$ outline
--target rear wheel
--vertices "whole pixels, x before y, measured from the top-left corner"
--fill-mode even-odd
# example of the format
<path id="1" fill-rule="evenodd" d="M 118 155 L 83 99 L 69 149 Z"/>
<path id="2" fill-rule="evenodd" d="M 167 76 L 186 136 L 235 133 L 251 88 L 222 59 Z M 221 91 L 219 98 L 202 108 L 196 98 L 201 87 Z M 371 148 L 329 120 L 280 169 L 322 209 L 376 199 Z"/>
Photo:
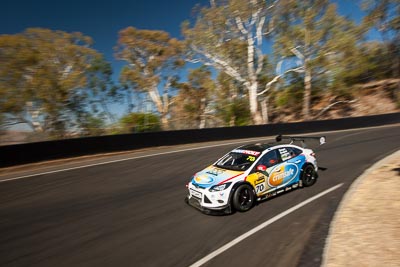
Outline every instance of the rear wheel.
<path id="1" fill-rule="evenodd" d="M 316 181 L 317 176 L 314 167 L 311 165 L 306 165 L 304 169 L 302 175 L 302 182 L 303 186 L 308 187 L 313 185 Z"/>
<path id="2" fill-rule="evenodd" d="M 232 203 L 234 208 L 238 211 L 240 212 L 244 212 L 248 210 L 254 205 L 255 197 L 253 189 L 250 185 L 246 184 L 241 184 L 235 191 L 233 195 Z"/>

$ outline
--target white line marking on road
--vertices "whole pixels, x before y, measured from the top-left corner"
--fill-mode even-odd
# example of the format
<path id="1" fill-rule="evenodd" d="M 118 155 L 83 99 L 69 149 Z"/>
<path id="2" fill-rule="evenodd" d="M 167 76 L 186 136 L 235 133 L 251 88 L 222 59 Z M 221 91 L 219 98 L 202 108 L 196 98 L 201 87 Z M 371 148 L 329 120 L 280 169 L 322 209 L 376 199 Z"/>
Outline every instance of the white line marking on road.
<path id="1" fill-rule="evenodd" d="M 240 242 L 273 223 L 293 212 L 308 204 L 313 201 L 337 189 L 343 185 L 343 182 L 326 190 L 300 203 L 283 212 L 268 220 L 258 226 L 236 238 L 231 241 L 213 252 L 201 259 L 189 266 L 192 267 L 198 267 L 206 263 L 220 254 L 224 252 Z"/>

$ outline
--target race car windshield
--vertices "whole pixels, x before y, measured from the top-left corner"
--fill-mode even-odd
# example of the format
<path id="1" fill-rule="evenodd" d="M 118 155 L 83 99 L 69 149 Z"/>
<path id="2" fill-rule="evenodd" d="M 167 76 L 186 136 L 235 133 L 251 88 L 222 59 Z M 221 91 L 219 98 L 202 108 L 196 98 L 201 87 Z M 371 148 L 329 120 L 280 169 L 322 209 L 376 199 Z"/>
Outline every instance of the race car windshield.
<path id="1" fill-rule="evenodd" d="M 257 158 L 259 154 L 258 152 L 255 152 L 251 154 L 232 151 L 223 157 L 214 164 L 214 166 L 225 169 L 231 170 L 244 171 L 248 169 L 254 162 Z"/>

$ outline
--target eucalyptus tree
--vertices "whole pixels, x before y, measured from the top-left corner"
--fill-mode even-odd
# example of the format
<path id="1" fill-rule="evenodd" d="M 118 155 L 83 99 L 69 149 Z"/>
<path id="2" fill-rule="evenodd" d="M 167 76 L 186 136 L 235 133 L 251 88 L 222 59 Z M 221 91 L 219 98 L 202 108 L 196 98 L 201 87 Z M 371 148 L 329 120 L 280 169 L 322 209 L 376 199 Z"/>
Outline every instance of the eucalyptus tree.
<path id="1" fill-rule="evenodd" d="M 280 18 L 277 24 L 277 37 L 274 45 L 275 51 L 278 55 L 286 57 L 293 57 L 304 73 L 304 84 L 303 105 L 302 109 L 303 119 L 307 120 L 311 118 L 311 97 L 313 80 L 317 79 L 318 75 L 330 69 L 344 68 L 343 64 L 355 50 L 356 45 L 361 36 L 361 31 L 355 26 L 353 22 L 339 15 L 335 4 L 331 4 L 328 0 L 306 0 L 302 1 L 292 0 L 281 0 L 277 6 L 277 12 Z M 334 74 L 328 79 L 335 79 Z"/>
<path id="2" fill-rule="evenodd" d="M 87 74 L 94 60 L 102 56 L 89 46 L 93 43 L 91 38 L 79 33 L 70 33 L 38 28 L 32 28 L 13 35 L 0 35 L 0 109 L 3 119 L 3 125 L 8 126 L 18 124 L 27 124 L 34 132 L 45 132 L 57 137 L 61 137 L 76 126 L 76 118 L 85 111 L 86 98 L 82 91 L 87 85 Z"/>
<path id="3" fill-rule="evenodd" d="M 124 89 L 115 82 L 112 77 L 113 73 L 112 67 L 110 63 L 106 61 L 101 57 L 94 60 L 89 69 L 87 74 L 88 78 L 88 84 L 87 86 L 89 90 L 84 91 L 87 95 L 89 105 L 92 113 L 103 117 L 111 123 L 116 123 L 117 121 L 115 115 L 112 111 L 109 106 L 110 104 L 121 103 L 123 102 L 124 93 L 123 91 Z"/>
<path id="4" fill-rule="evenodd" d="M 153 30 L 143 30 L 132 27 L 127 27 L 119 32 L 119 37 L 118 44 L 116 48 L 117 54 L 117 58 L 127 62 L 120 75 L 120 79 L 123 84 L 129 84 L 133 90 L 148 94 L 151 100 L 154 104 L 161 118 L 162 126 L 164 130 L 168 129 L 168 116 L 171 103 L 171 84 L 176 78 L 176 70 L 183 66 L 184 62 L 180 58 L 183 47 L 182 43 L 175 38 L 171 38 L 169 34 L 163 31 Z"/>
<path id="5" fill-rule="evenodd" d="M 174 120 L 186 121 L 183 123 L 174 123 L 184 128 L 197 128 L 201 129 L 206 127 L 207 120 L 213 116 L 210 112 L 210 106 L 213 101 L 213 97 L 215 90 L 215 83 L 212 77 L 211 71 L 206 66 L 202 66 L 198 68 L 189 70 L 187 81 L 188 82 L 174 83 L 173 86 L 179 89 L 179 93 L 174 98 Z"/>
<path id="6" fill-rule="evenodd" d="M 215 113 L 216 117 L 216 121 L 219 122 L 219 126 L 240 126 L 251 125 L 252 121 L 248 103 L 248 98 L 243 85 L 225 73 L 220 71 L 216 79 L 216 89 L 214 95 L 214 101 L 212 107 Z"/>
<path id="7" fill-rule="evenodd" d="M 363 21 L 366 27 L 377 29 L 381 34 L 383 42 L 383 46 L 386 50 L 381 57 L 382 65 L 386 68 L 386 72 L 391 76 L 395 78 L 400 78 L 400 0 L 362 0 L 362 7 L 367 14 Z M 400 83 L 398 83 L 398 87 L 400 90 Z"/>
<path id="8" fill-rule="evenodd" d="M 384 40 L 395 40 L 399 41 L 400 27 L 400 0 L 363 0 L 361 5 L 363 10 L 367 13 L 363 21 L 367 27 L 375 27 L 382 35 Z"/>
<path id="9" fill-rule="evenodd" d="M 272 77 L 271 73 L 267 74 L 271 78 L 267 80 L 261 78 L 266 76 L 268 58 L 266 53 L 267 39 L 271 37 L 275 29 L 274 20 L 275 10 L 279 1 L 252 0 L 248 1 L 234 0 L 215 0 L 210 2 L 210 6 L 202 8 L 198 10 L 195 23 L 192 25 L 188 22 L 184 22 L 182 26 L 182 30 L 189 52 L 187 56 L 190 61 L 197 62 L 212 66 L 219 71 L 225 73 L 243 85 L 248 95 L 249 106 L 253 123 L 256 124 L 266 123 L 268 119 L 265 112 L 263 114 L 260 102 L 262 97 L 267 94 L 272 85 L 283 75 Z"/>

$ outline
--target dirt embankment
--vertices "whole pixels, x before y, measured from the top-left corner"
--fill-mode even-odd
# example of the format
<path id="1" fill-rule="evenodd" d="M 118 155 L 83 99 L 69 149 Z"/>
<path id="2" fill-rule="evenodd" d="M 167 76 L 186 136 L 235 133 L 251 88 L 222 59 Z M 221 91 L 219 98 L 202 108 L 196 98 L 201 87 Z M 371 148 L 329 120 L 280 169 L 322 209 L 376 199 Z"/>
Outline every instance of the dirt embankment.
<path id="1" fill-rule="evenodd" d="M 379 267 L 394 266 L 400 266 L 400 150 L 372 167 L 357 179 L 343 199 L 333 221 L 332 220 L 330 231 L 325 249 L 323 267 L 356 266 L 375 266 Z"/>

